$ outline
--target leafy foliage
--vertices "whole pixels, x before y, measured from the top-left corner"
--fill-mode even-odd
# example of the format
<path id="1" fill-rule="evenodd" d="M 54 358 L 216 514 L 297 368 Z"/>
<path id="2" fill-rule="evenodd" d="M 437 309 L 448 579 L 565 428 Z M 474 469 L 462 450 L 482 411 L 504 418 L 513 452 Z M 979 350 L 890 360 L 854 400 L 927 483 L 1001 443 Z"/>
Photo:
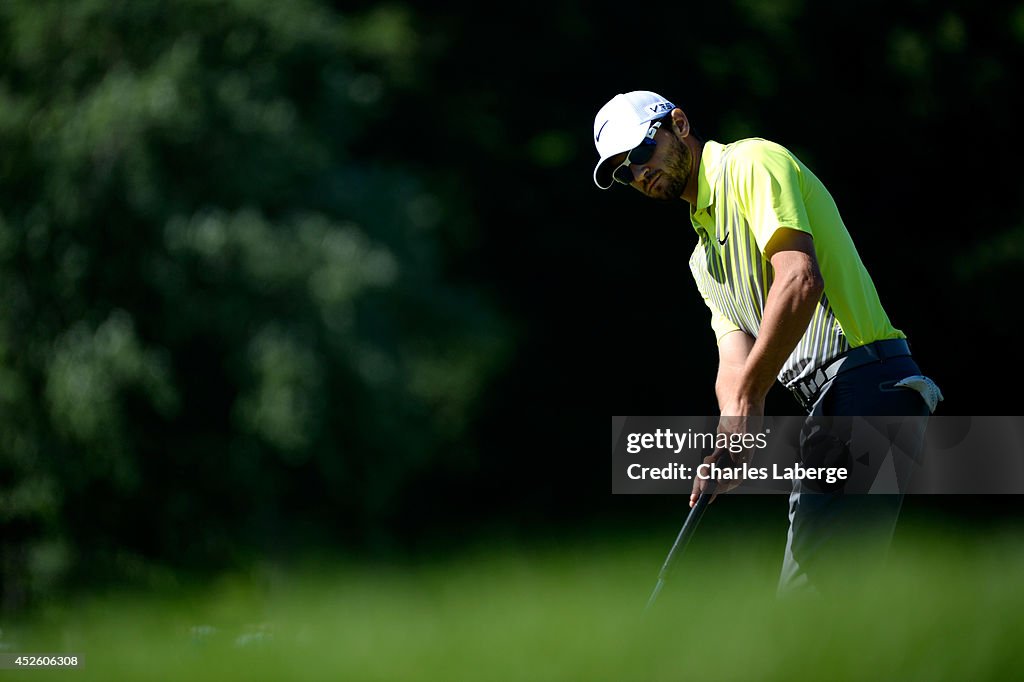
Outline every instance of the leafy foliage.
<path id="1" fill-rule="evenodd" d="M 427 183 L 403 167 L 354 156 L 352 146 L 417 65 L 414 33 L 407 14 L 391 9 L 346 18 L 316 3 L 252 0 L 218 3 L 197 0 L 180 3 L 4 3 L 0 11 L 0 140 L 5 151 L 0 170 L 0 511 L 8 603 L 24 601 L 29 575 L 146 565 L 147 556 L 184 564 L 222 563 L 246 552 L 301 540 L 303 524 L 344 542 L 365 542 L 425 466 L 466 455 L 455 447 L 502 352 L 496 319 L 483 301 L 444 283 L 431 233 L 443 217 Z M 56 548 L 46 566 L 32 559 L 38 547 Z"/>

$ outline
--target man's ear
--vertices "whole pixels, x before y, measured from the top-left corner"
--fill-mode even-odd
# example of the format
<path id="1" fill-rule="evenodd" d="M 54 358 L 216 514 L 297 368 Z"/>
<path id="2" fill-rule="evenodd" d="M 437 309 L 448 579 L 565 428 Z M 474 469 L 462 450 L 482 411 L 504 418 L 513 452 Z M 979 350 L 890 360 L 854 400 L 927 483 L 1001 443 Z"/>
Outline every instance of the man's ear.
<path id="1" fill-rule="evenodd" d="M 690 124 L 684 112 L 680 108 L 675 108 L 670 114 L 672 121 L 674 132 L 681 137 L 686 138 L 690 133 Z"/>

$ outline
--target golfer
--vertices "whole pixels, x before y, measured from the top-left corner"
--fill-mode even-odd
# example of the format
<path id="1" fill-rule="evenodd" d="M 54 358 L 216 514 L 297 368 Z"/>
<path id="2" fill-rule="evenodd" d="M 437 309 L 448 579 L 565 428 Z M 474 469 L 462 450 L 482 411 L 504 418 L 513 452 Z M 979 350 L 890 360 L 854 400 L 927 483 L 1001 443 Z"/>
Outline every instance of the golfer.
<path id="1" fill-rule="evenodd" d="M 599 158 L 592 177 L 600 189 L 626 185 L 653 199 L 688 202 L 690 220 L 697 242 L 689 261 L 690 270 L 708 310 L 720 357 L 715 387 L 720 415 L 718 431 L 731 434 L 759 432 L 767 391 L 778 379 L 809 414 L 801 435 L 801 458 L 806 466 L 850 466 L 852 480 L 844 488 L 820 489 L 797 481 L 790 497 L 788 538 L 778 591 L 829 590 L 827 567 L 843 553 L 854 533 L 877 549 L 856 554 L 867 561 L 885 556 L 900 508 L 902 491 L 892 495 L 849 495 L 868 492 L 886 454 L 897 450 L 911 460 L 920 455 L 925 419 L 943 396 L 914 362 L 905 335 L 890 322 L 872 280 L 829 192 L 812 171 L 784 146 L 756 137 L 725 144 L 697 137 L 685 112 L 663 96 L 647 90 L 616 95 L 599 110 L 594 121 L 594 140 Z M 900 443 L 891 442 L 856 421 L 874 415 L 907 415 L 910 428 L 900 430 Z M 717 451 L 704 460 L 728 467 L 750 456 Z M 695 480 L 690 502 L 692 506 L 708 481 Z M 734 487 L 723 480 L 718 493 Z"/>

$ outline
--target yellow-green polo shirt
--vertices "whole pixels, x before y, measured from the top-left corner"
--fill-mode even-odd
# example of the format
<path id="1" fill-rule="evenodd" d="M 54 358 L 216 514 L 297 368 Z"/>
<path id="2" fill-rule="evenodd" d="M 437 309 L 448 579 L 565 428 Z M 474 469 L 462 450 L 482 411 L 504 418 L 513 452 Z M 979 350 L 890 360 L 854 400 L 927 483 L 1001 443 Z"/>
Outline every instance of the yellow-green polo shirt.
<path id="1" fill-rule="evenodd" d="M 781 145 L 755 137 L 724 145 L 710 140 L 704 144 L 699 171 L 697 204 L 690 209 L 691 222 L 700 239 L 690 259 L 690 268 L 701 295 L 711 311 L 711 324 L 719 340 L 730 331 L 741 330 L 756 338 L 774 271 L 763 251 L 777 229 L 784 226 L 811 234 L 825 288 L 805 333 L 777 377 L 784 385 L 791 385 L 850 348 L 883 339 L 906 338 L 902 332 L 892 326 L 835 203 L 823 184 L 798 158 Z"/>

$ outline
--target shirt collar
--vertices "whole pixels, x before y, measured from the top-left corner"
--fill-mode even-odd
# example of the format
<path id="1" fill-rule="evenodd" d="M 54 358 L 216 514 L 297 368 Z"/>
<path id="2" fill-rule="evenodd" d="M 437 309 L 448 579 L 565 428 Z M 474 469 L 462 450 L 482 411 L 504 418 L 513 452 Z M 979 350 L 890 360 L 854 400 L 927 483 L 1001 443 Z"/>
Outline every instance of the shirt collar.
<path id="1" fill-rule="evenodd" d="M 715 188 L 721 169 L 721 161 L 724 145 L 708 140 L 703 146 L 697 180 L 698 184 L 697 204 L 694 209 L 701 210 L 705 209 L 713 204 L 715 196 Z"/>

